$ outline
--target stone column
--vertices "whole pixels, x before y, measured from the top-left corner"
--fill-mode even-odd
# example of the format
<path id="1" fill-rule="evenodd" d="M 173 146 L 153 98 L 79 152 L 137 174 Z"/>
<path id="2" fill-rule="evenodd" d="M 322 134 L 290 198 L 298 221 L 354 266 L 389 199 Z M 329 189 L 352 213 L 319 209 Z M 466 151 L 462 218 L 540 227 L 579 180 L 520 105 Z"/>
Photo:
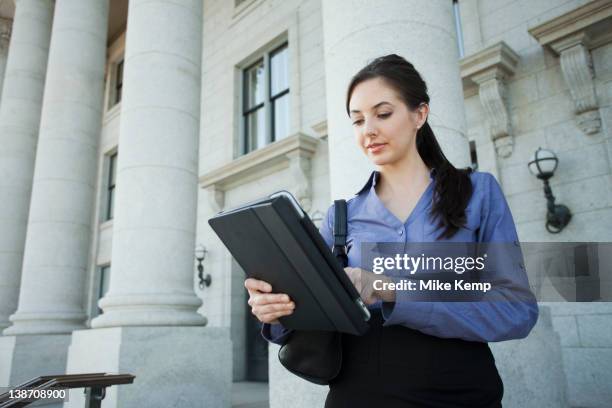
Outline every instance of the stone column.
<path id="1" fill-rule="evenodd" d="M 11 32 L 12 26 L 12 20 L 0 17 L 0 102 L 1 104 L 3 82 L 7 59 Z"/>
<path id="2" fill-rule="evenodd" d="M 452 5 L 451 1 L 388 0 L 381 9 L 380 3 L 364 0 L 350 0 L 344 1 L 322 0 L 328 125 L 331 187 L 332 198 L 350 197 L 362 186 L 372 168 L 367 159 L 356 146 L 351 125 L 345 110 L 346 89 L 352 76 L 372 59 L 394 52 L 410 61 L 424 78 L 428 86 L 431 99 L 431 110 L 429 121 L 446 155 L 454 165 L 463 167 L 469 165 L 469 147 L 466 135 L 466 125 L 459 59 Z"/>
<path id="3" fill-rule="evenodd" d="M 159 1 L 132 0 L 129 5 L 126 44 L 124 79 L 125 86 L 122 103 L 117 178 L 117 192 L 113 225 L 112 270 L 109 292 L 99 303 L 105 313 L 92 321 L 92 327 L 204 325 L 207 320 L 196 312 L 201 303 L 193 288 L 196 216 L 201 67 L 202 1 L 192 0 L 179 3 Z"/>
<path id="4" fill-rule="evenodd" d="M 17 304 L 31 189 L 39 127 L 53 13 L 53 0 L 17 0 L 12 30 L 12 37 L 3 77 L 5 79 L 0 104 L 0 322 L 0 332 L 10 324 L 8 318 L 17 309 Z M 6 40 L 0 40 L 0 48 L 6 45 Z"/>
<path id="5" fill-rule="evenodd" d="M 67 366 L 67 373 L 92 372 L 128 372 L 137 376 L 138 381 L 128 387 L 116 387 L 105 401 L 105 407 L 167 407 L 170 400 L 182 407 L 229 406 L 231 383 L 231 342 L 228 328 L 204 327 L 206 319 L 196 312 L 201 303 L 194 291 L 194 254 L 196 219 L 201 67 L 203 2 L 199 0 L 170 1 L 130 0 L 127 24 L 123 97 L 122 102 L 111 264 L 112 268 L 109 292 L 99 303 L 104 313 L 91 321 L 92 329 L 73 331 Z M 74 391 L 65 407 L 84 407 L 83 392 Z M 99 352 L 97 356 L 91 353 L 92 344 Z M 172 358 L 167 358 L 167 350 L 171 350 Z"/>
<path id="6" fill-rule="evenodd" d="M 56 6 L 45 89 L 28 227 L 23 264 L 23 272 L 18 311 L 10 318 L 14 325 L 5 330 L 4 334 L 49 334 L 68 333 L 83 326 L 85 315 L 83 307 L 90 238 L 103 101 L 103 83 L 106 53 L 106 39 L 108 8 L 108 0 L 58 0 Z"/>

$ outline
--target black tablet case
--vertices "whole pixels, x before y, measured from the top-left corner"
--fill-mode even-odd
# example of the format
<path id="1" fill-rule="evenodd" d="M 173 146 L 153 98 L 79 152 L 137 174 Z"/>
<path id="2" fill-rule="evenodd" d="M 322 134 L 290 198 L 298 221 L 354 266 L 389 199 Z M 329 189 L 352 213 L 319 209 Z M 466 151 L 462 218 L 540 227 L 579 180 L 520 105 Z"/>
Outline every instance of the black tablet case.
<path id="1" fill-rule="evenodd" d="M 305 212 L 299 213 L 289 197 L 272 195 L 268 198 L 231 211 L 223 212 L 209 220 L 209 224 L 249 277 L 264 280 L 272 285 L 273 293 L 287 293 L 296 304 L 293 314 L 280 318 L 280 322 L 288 329 L 336 331 L 352 334 L 364 334 L 368 328 L 366 312 L 357 304 L 362 303 L 358 293 L 348 277 L 334 257 L 316 228 Z"/>

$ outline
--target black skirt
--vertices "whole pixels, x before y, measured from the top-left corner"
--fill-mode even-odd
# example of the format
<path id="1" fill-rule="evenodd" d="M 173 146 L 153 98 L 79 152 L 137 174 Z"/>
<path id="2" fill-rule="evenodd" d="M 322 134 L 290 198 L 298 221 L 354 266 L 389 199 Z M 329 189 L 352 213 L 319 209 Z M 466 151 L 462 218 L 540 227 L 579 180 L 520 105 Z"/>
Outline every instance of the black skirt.
<path id="1" fill-rule="evenodd" d="M 434 408 L 500 408 L 503 394 L 503 384 L 496 368 L 493 356 L 487 344 L 456 339 L 444 339 L 432 336 L 401 326 L 382 327 L 383 320 L 380 311 L 372 311 L 371 328 L 364 336 L 343 335 L 343 364 L 339 376 L 332 381 L 324 408 L 356 408 L 377 406 L 387 408 L 429 407 Z"/>

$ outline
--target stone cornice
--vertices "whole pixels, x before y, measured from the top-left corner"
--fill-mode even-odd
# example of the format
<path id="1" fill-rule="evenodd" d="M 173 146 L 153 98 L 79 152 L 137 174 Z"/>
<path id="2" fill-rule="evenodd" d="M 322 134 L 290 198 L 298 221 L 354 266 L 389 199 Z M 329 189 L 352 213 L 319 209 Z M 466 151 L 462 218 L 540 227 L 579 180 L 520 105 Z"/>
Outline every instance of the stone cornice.
<path id="1" fill-rule="evenodd" d="M 606 43 L 612 41 L 612 32 L 609 28 L 612 21 L 612 0 L 595 0 L 572 11 L 550 20 L 530 29 L 529 32 L 540 44 L 549 48 L 560 57 L 560 64 L 563 75 L 575 105 L 576 121 L 578 127 L 586 134 L 598 133 L 601 128 L 601 119 L 595 91 L 594 78 L 590 49 Z"/>
<path id="2" fill-rule="evenodd" d="M 291 190 L 307 212 L 309 210 L 311 199 L 310 166 L 310 161 L 317 149 L 319 139 L 300 133 L 291 136 L 276 142 L 238 158 L 201 176 L 199 180 L 200 187 L 208 190 L 211 204 L 214 210 L 219 211 L 225 207 L 225 192 L 238 186 L 263 177 L 289 168 L 292 179 Z"/>
<path id="3" fill-rule="evenodd" d="M 502 41 L 464 58 L 460 61 L 461 77 L 467 79 L 472 80 L 477 83 L 474 79 L 482 75 L 489 75 L 493 72 L 498 75 L 511 76 L 514 72 L 520 58 L 506 43 Z"/>
<path id="4" fill-rule="evenodd" d="M 556 42 L 581 31 L 600 31 L 598 28 L 610 22 L 604 21 L 612 18 L 612 2 L 609 0 L 595 0 L 562 15 L 545 22 L 528 30 L 531 35 L 543 46 L 550 46 L 554 49 L 553 44 Z"/>
<path id="5" fill-rule="evenodd" d="M 507 157 L 511 155 L 513 148 L 513 142 L 506 98 L 506 87 L 505 80 L 514 74 L 517 65 L 520 57 L 504 42 L 499 42 L 461 60 L 461 74 L 466 94 L 475 88 L 489 124 L 490 138 L 494 143 L 497 154 L 501 157 Z"/>

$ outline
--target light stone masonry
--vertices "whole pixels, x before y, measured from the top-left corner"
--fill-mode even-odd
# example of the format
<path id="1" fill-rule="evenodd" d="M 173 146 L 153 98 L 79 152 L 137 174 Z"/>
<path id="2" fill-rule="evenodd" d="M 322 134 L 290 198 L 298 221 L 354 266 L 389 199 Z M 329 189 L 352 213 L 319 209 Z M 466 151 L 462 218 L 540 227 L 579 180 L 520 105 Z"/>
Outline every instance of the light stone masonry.
<path id="1" fill-rule="evenodd" d="M 89 240 L 91 227 L 98 146 L 100 132 L 103 94 L 103 82 L 108 11 L 108 0 L 62 0 L 56 4 L 46 81 L 27 235 L 24 254 L 23 272 L 18 311 L 9 319 L 14 323 L 3 334 L 69 334 L 75 329 L 83 327 L 86 316 L 83 309 L 85 274 L 89 260 Z"/>
<path id="2" fill-rule="evenodd" d="M 0 103 L 0 197 L 7 198 L 0 200 L 0 331 L 10 324 L 8 318 L 17 308 L 23 256 L 35 158 L 43 96 L 53 12 L 53 2 L 49 0 L 20 0 L 17 5 L 12 30 L 11 44 L 6 64 L 2 96 Z"/>
<path id="3" fill-rule="evenodd" d="M 120 153 L 118 157 L 116 207 L 113 225 L 112 258 L 112 277 L 109 291 L 99 304 L 104 313 L 92 321 L 92 327 L 205 325 L 206 319 L 196 312 L 201 302 L 194 294 L 192 277 L 195 241 L 197 185 L 199 111 L 200 103 L 202 21 L 202 2 L 194 0 L 182 4 L 134 0 L 129 3 L 128 24 L 124 74 L 125 86 L 121 108 Z"/>

